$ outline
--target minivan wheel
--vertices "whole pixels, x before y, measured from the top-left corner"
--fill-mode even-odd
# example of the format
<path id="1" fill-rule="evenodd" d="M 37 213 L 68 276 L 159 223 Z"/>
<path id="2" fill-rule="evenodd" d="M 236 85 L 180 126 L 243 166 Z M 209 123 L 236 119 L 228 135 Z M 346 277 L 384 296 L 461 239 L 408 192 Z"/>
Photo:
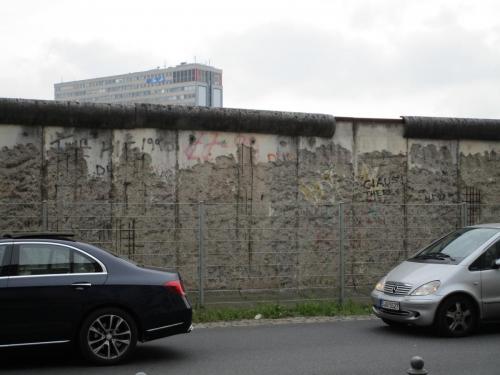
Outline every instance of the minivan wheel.
<path id="1" fill-rule="evenodd" d="M 124 360 L 133 352 L 137 342 L 137 327 L 133 318 L 123 310 L 116 308 L 107 308 L 93 312 L 86 318 L 81 327 L 79 334 L 79 344 L 82 355 L 88 360 L 99 365 L 110 365 L 115 364 Z"/>
<path id="2" fill-rule="evenodd" d="M 439 308 L 436 316 L 436 320 L 438 331 L 441 335 L 451 337 L 460 337 L 465 336 L 473 332 L 477 326 L 478 316 L 474 303 L 467 296 L 452 296 L 444 301 Z"/>

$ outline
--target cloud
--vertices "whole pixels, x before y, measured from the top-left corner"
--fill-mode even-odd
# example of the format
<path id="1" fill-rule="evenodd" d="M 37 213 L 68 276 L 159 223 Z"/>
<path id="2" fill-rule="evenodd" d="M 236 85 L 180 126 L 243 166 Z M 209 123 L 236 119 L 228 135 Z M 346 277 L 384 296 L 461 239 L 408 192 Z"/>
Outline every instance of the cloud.
<path id="1" fill-rule="evenodd" d="M 126 73 L 148 68 L 155 68 L 150 64 L 158 59 L 150 53 L 136 49 L 125 51 L 115 47 L 113 44 L 99 40 L 94 40 L 86 42 L 76 43 L 72 41 L 63 39 L 54 39 L 48 45 L 46 58 L 50 63 L 48 68 L 51 69 L 57 66 L 61 73 L 67 76 L 68 80 L 82 79 L 105 75 L 112 75 Z"/>
<path id="2" fill-rule="evenodd" d="M 500 65 L 500 24 L 497 19 L 498 7 L 496 0 L 451 0 L 423 0 L 408 2 L 397 0 L 360 0 L 355 2 L 312 0 L 306 2 L 277 0 L 271 4 L 263 0 L 246 3 L 243 8 L 233 1 L 210 3 L 195 0 L 189 5 L 172 6 L 160 1 L 146 0 L 139 9 L 134 1 L 95 2 L 99 7 L 89 6 L 87 1 L 66 2 L 61 0 L 42 7 L 36 1 L 20 0 L 7 7 L 0 17 L 3 56 L 0 60 L 0 96 L 15 97 L 53 98 L 53 83 L 122 73 L 153 68 L 167 59 L 170 64 L 193 60 L 196 54 L 199 61 L 210 59 L 224 70 L 224 101 L 226 106 L 252 108 L 310 111 L 357 116 L 397 116 L 401 114 L 481 116 L 499 117 L 500 77 L 497 72 Z"/>
<path id="3" fill-rule="evenodd" d="M 224 70 L 226 103 L 233 101 L 251 105 L 261 105 L 273 100 L 280 103 L 280 96 L 286 96 L 298 111 L 297 103 L 305 103 L 305 98 L 315 98 L 324 103 L 330 101 L 334 109 L 337 103 L 353 102 L 350 108 L 370 108 L 376 113 L 391 111 L 388 105 L 393 106 L 393 114 L 408 107 L 404 101 L 412 101 L 413 113 L 439 114 L 450 111 L 464 112 L 463 102 L 469 102 L 470 116 L 476 116 L 485 113 L 500 115 L 500 111 L 494 101 L 481 99 L 477 94 L 499 97 L 496 88 L 500 86 L 500 77 L 497 72 L 500 61 L 500 49 L 497 43 L 491 43 L 491 39 L 498 42 L 498 36 L 467 29 L 459 24 L 454 12 L 439 12 L 430 22 L 415 30 L 407 30 L 399 34 L 379 32 L 375 35 L 353 34 L 339 30 L 335 31 L 306 26 L 274 23 L 262 26 L 226 38 L 225 42 L 212 46 Z"/>
<path id="4" fill-rule="evenodd" d="M 264 88 L 268 90 L 278 90 L 286 89 L 304 94 L 317 93 L 335 95 L 337 85 L 348 87 L 354 81 L 358 84 L 371 80 L 383 71 L 383 66 L 377 65 L 384 59 L 378 59 L 361 69 L 352 70 L 358 65 L 362 65 L 359 59 L 365 61 L 379 50 L 377 46 L 356 38 L 349 38 L 339 33 L 332 33 L 312 28 L 301 28 L 288 25 L 273 24 L 250 30 L 244 34 L 235 35 L 226 39 L 224 43 L 213 47 L 218 60 L 223 62 L 226 78 L 230 72 L 230 78 L 246 88 L 235 95 L 243 97 L 256 94 Z"/>
<path id="5" fill-rule="evenodd" d="M 0 75 L 2 86 L 0 90 L 0 96 L 19 97 L 26 97 L 26 92 L 31 92 L 30 98 L 53 98 L 53 84 L 62 81 L 78 80 L 109 75 L 113 75 L 156 68 L 150 64 L 154 61 L 162 61 L 150 53 L 136 49 L 132 51 L 124 51 L 107 42 L 96 40 L 84 42 L 75 42 L 65 39 L 53 39 L 41 51 L 30 56 L 17 60 L 18 71 L 23 74 L 15 75 Z"/>

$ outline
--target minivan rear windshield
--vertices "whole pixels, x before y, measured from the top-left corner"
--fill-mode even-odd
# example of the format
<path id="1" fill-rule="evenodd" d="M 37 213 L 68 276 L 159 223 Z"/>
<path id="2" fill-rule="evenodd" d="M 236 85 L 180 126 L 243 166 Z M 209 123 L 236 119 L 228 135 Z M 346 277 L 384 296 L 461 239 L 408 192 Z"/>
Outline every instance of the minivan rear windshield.
<path id="1" fill-rule="evenodd" d="M 499 233 L 499 229 L 491 228 L 464 228 L 455 231 L 436 241 L 417 254 L 415 257 L 411 258 L 411 260 L 420 261 L 434 261 L 438 262 L 445 261 L 449 263 L 457 264 L 462 260 L 468 256 L 495 235 Z"/>

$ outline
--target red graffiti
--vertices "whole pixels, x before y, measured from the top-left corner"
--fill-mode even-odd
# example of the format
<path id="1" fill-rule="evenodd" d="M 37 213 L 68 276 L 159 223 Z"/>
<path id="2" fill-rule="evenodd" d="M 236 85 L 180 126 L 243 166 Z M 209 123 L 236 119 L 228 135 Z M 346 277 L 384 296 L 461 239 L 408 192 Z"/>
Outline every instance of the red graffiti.
<path id="1" fill-rule="evenodd" d="M 184 154 L 185 154 L 188 160 L 207 161 L 211 160 L 212 152 L 213 148 L 217 146 L 223 148 L 227 147 L 227 143 L 225 139 L 219 140 L 219 133 L 210 133 L 200 132 L 195 135 L 191 135 L 190 139 L 190 143 L 188 147 L 184 150 Z"/>

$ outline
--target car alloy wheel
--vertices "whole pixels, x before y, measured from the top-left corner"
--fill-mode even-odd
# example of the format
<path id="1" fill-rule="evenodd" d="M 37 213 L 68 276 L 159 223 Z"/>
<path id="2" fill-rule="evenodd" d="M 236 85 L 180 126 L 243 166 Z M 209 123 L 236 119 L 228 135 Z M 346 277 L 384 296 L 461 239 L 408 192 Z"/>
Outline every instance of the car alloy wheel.
<path id="1" fill-rule="evenodd" d="M 131 331 L 129 326 L 124 319 L 116 315 L 109 314 L 100 316 L 92 323 L 88 331 L 87 337 L 87 341 L 95 356 L 108 360 L 120 357 L 129 347 L 131 343 Z"/>
<path id="2" fill-rule="evenodd" d="M 475 329 L 477 322 L 477 314 L 474 306 L 470 299 L 464 296 L 455 296 L 457 297 L 452 297 L 444 301 L 440 307 L 438 313 L 438 326 L 440 333 L 446 336 L 456 337 L 465 336 L 471 333 Z"/>
<path id="3" fill-rule="evenodd" d="M 80 343 L 82 352 L 86 358 L 93 362 L 100 364 L 113 364 L 123 360 L 131 353 L 135 346 L 137 341 L 137 330 L 134 320 L 125 312 L 119 309 L 104 309 L 91 314 L 86 320 L 82 327 L 80 334 Z"/>

